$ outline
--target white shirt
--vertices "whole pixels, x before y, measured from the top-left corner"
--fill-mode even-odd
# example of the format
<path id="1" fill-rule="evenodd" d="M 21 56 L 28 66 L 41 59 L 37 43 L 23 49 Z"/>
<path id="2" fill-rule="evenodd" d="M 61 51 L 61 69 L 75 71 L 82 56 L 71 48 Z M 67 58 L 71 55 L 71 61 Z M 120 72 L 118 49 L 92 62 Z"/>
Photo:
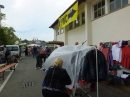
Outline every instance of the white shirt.
<path id="1" fill-rule="evenodd" d="M 119 48 L 116 44 L 112 46 L 112 50 L 113 60 L 115 60 L 121 62 L 122 60 L 122 52 L 121 48 Z"/>

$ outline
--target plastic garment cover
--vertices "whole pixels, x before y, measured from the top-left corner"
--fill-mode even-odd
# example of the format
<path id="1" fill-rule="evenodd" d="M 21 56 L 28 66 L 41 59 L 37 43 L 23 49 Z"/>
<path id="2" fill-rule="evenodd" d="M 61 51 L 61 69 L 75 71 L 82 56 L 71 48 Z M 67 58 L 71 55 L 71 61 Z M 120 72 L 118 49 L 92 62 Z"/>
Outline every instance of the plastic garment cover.
<path id="1" fill-rule="evenodd" d="M 82 65 L 84 60 L 84 56 L 85 56 L 87 52 L 93 49 L 95 49 L 94 47 L 90 46 L 79 46 L 81 45 L 74 46 L 68 45 L 66 46 L 60 47 L 54 50 L 51 54 L 46 60 L 44 64 L 41 66 L 46 69 L 47 69 L 51 66 L 53 66 L 54 59 L 57 58 L 62 58 L 63 60 L 63 64 L 62 68 L 65 68 L 70 77 L 72 82 L 71 85 L 66 86 L 71 89 L 74 88 L 74 87 L 77 83 L 79 75 L 80 69 Z"/>

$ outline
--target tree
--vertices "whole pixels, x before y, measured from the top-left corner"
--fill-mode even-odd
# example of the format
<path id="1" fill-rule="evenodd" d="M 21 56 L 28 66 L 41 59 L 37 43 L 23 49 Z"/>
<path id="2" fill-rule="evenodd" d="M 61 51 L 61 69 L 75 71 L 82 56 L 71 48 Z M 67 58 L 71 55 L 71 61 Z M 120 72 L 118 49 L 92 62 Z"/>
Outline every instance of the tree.
<path id="1" fill-rule="evenodd" d="M 13 27 L 3 27 L 3 25 L 0 29 L 0 42 L 3 44 L 15 44 L 16 41 L 19 41 L 19 39 L 14 33 L 15 31 Z M 0 13 L 0 20 L 5 19 L 5 17 L 6 15 L 2 13 Z"/>
<path id="2" fill-rule="evenodd" d="M 15 31 L 13 27 L 1 27 L 2 30 L 6 37 L 6 42 L 7 40 L 6 44 L 15 44 L 16 41 L 19 41 L 19 39 L 14 33 Z"/>
<path id="3" fill-rule="evenodd" d="M 5 19 L 6 15 L 2 13 L 0 13 L 0 20 Z"/>
<path id="4" fill-rule="evenodd" d="M 26 39 L 25 39 L 20 42 L 28 44 L 30 42 Z"/>
<path id="5" fill-rule="evenodd" d="M 0 28 L 0 43 L 1 45 L 5 44 L 9 44 L 8 43 L 7 39 L 8 41 L 7 36 L 6 33 L 5 35 L 4 29 Z"/>

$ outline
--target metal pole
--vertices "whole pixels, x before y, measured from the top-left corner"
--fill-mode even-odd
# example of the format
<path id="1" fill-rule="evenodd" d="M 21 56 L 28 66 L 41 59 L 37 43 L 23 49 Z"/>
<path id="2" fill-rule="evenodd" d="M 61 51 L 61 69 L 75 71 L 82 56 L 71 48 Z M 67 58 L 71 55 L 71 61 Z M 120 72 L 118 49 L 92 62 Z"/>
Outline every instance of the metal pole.
<path id="1" fill-rule="evenodd" d="M 97 97 L 99 97 L 99 92 L 98 79 L 98 66 L 97 53 L 97 48 L 95 46 L 96 54 L 96 69 L 97 81 Z"/>

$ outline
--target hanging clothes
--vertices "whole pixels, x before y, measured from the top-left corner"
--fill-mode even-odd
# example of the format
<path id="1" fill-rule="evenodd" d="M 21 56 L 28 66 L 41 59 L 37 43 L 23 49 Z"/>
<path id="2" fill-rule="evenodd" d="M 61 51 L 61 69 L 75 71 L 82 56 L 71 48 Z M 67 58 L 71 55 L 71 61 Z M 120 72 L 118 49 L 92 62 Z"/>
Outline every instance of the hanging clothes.
<path id="1" fill-rule="evenodd" d="M 84 80 L 88 83 L 96 82 L 97 81 L 96 78 L 97 80 L 96 73 L 96 51 L 94 50 L 92 50 L 88 52 L 87 53 L 85 57 L 84 63 L 82 68 L 80 76 L 81 80 Z M 97 53 L 98 67 L 98 78 L 99 80 L 98 81 L 106 80 L 107 78 L 107 69 L 106 60 L 104 54 L 100 51 L 98 49 Z"/>
<path id="2" fill-rule="evenodd" d="M 114 65 L 113 60 L 112 52 L 110 50 L 108 57 L 108 69 L 109 69 Z"/>
<path id="3" fill-rule="evenodd" d="M 122 49 L 117 46 L 119 45 L 116 44 L 112 46 L 112 52 L 113 60 L 115 60 L 119 62 L 123 61 L 122 60 Z"/>
<path id="4" fill-rule="evenodd" d="M 126 45 L 124 45 L 122 49 L 122 65 L 125 69 L 126 68 L 130 69 L 130 47 Z"/>
<path id="5" fill-rule="evenodd" d="M 108 61 L 109 51 L 110 53 L 110 49 L 111 48 L 107 47 L 102 49 L 102 53 L 104 54 L 106 61 Z"/>

